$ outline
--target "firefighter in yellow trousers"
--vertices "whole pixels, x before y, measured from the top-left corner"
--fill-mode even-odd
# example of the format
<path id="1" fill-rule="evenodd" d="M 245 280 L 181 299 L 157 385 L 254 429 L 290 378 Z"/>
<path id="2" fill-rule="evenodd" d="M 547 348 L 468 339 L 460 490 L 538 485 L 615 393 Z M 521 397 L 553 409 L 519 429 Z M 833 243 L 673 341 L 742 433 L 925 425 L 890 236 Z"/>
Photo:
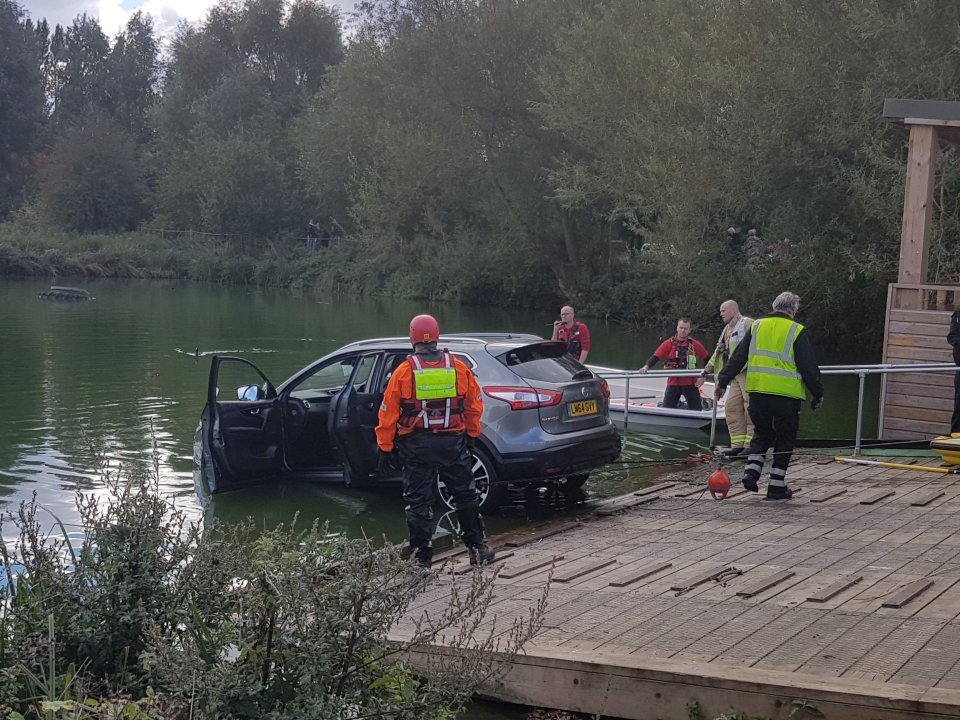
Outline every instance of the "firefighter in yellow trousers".
<path id="1" fill-rule="evenodd" d="M 745 387 L 747 371 L 746 367 L 729 383 L 725 404 L 725 414 L 732 447 L 723 454 L 729 458 L 747 456 L 754 429 L 749 413 L 749 397 Z M 751 327 L 754 319 L 741 315 L 738 304 L 735 300 L 729 299 L 720 304 L 720 316 L 725 324 L 714 352 L 707 364 L 704 373 L 715 373 L 719 374 Z"/>

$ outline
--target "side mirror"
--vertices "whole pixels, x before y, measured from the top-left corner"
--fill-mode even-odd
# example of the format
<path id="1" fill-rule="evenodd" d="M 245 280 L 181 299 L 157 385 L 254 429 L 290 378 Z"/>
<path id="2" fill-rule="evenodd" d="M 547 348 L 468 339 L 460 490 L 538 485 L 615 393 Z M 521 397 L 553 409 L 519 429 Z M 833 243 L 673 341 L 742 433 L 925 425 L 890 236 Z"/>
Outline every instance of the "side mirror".
<path id="1" fill-rule="evenodd" d="M 243 385 L 236 389 L 237 400 L 250 401 L 254 401 L 264 399 L 265 394 L 258 385 Z"/>

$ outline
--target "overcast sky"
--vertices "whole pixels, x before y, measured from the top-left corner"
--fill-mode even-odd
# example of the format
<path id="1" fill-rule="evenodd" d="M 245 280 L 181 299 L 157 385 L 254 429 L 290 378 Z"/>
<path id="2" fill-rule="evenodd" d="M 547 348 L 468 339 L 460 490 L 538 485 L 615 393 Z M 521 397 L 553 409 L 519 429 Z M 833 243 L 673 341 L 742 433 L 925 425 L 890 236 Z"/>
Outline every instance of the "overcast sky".
<path id="1" fill-rule="evenodd" d="M 216 4 L 218 0 L 19 0 L 34 22 L 46 17 L 52 29 L 56 24 L 69 26 L 75 17 L 85 12 L 89 16 L 97 17 L 104 32 L 112 39 L 125 25 L 131 14 L 139 9 L 153 16 L 155 29 L 162 37 L 170 37 L 178 22 L 183 19 L 192 22 L 202 20 L 210 7 Z M 346 21 L 354 8 L 354 0 L 327 0 L 330 5 L 341 8 L 341 19 Z"/>

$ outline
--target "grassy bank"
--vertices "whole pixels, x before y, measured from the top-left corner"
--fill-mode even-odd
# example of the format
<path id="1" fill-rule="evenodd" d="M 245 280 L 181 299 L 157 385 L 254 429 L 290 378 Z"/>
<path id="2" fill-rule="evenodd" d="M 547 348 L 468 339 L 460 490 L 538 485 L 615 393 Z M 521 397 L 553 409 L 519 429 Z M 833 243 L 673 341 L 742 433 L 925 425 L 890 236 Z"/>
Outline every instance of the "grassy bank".
<path id="1" fill-rule="evenodd" d="M 108 277 L 123 278 L 172 278 L 231 284 L 289 287 L 334 288 L 343 281 L 334 270 L 347 262 L 347 253 L 339 248 L 310 253 L 300 241 L 272 242 L 253 242 L 240 238 L 183 233 L 175 234 L 145 231 L 117 234 L 79 234 L 27 228 L 14 224 L 0 225 L 0 275 L 47 276 L 61 278 Z"/>

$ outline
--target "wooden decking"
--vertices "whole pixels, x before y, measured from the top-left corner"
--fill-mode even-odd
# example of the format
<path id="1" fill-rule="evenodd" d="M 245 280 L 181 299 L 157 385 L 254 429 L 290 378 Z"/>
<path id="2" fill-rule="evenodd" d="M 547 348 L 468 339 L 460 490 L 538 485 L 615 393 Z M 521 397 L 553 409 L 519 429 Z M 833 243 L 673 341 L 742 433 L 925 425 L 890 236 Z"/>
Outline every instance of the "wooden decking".
<path id="1" fill-rule="evenodd" d="M 802 705 L 804 701 L 829 718 L 893 718 L 960 717 L 960 478 L 951 475 L 840 464 L 827 457 L 795 459 L 787 479 L 797 494 L 788 502 L 771 502 L 736 485 L 727 500 L 716 502 L 707 493 L 690 495 L 696 486 L 679 483 L 609 501 L 560 534 L 518 541 L 500 565 L 494 610 L 503 620 L 524 614 L 536 602 L 552 571 L 548 611 L 541 631 L 501 679 L 485 688 L 486 695 L 511 702 L 626 718 L 686 720 L 695 701 L 706 719 L 733 709 L 764 718 L 813 717 Z M 443 604 L 457 575 L 446 571 L 410 612 L 415 615 Z M 465 560 L 455 557 L 448 562 L 459 573 Z M 939 466 L 939 458 L 921 458 L 919 464 Z M 398 640 L 406 635 L 403 623 L 394 632 Z"/>

